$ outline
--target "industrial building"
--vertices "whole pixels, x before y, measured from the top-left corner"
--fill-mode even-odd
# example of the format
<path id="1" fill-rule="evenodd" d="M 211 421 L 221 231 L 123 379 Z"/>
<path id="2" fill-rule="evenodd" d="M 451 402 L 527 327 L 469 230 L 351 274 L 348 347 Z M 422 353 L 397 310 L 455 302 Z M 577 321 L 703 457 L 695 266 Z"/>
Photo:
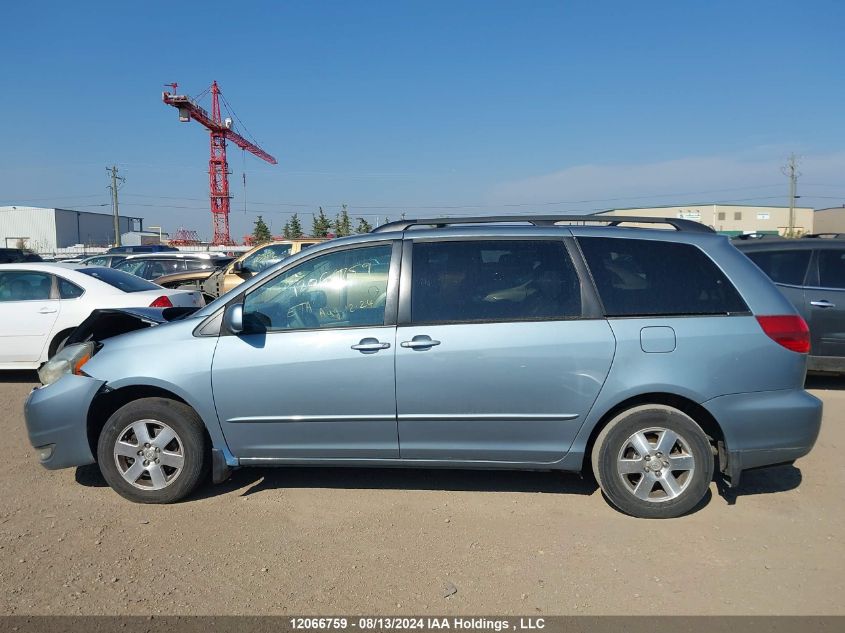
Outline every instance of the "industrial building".
<path id="1" fill-rule="evenodd" d="M 66 209 L 19 206 L 0 206 L 0 246 L 9 247 L 24 247 L 40 253 L 50 253 L 60 249 L 78 245 L 103 247 L 115 244 L 113 215 L 108 214 Z M 120 230 L 122 234 L 143 231 L 143 218 L 120 216 Z"/>
<path id="2" fill-rule="evenodd" d="M 731 236 L 751 233 L 784 235 L 788 233 L 790 224 L 790 209 L 785 206 L 773 206 L 710 204 L 696 204 L 694 205 L 616 209 L 602 213 L 609 215 L 681 218 L 697 221 L 711 227 L 720 233 Z M 816 211 L 808 207 L 794 207 L 793 212 L 793 231 L 796 236 L 811 233 L 845 233 L 845 207 L 841 207 Z"/>
<path id="3" fill-rule="evenodd" d="M 816 210 L 814 214 L 814 224 L 813 233 L 845 233 L 845 205 L 837 207 L 834 207 Z"/>

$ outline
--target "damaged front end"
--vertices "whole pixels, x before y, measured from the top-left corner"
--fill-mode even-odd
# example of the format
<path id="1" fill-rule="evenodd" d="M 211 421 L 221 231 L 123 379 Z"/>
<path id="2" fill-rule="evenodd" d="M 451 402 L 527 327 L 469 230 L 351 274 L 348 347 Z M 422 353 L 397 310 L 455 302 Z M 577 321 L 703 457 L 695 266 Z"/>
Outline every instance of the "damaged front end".
<path id="1" fill-rule="evenodd" d="M 132 308 L 98 309 L 93 311 L 72 333 L 64 345 L 68 345 L 92 341 L 97 342 L 122 334 L 155 326 L 174 321 L 180 320 L 196 312 L 200 308 L 194 307 L 170 307 L 166 308 Z"/>
<path id="2" fill-rule="evenodd" d="M 70 335 L 60 350 L 38 369 L 39 381 L 45 386 L 55 383 L 66 374 L 79 375 L 87 375 L 82 368 L 102 346 L 102 341 L 122 334 L 152 327 L 184 318 L 200 309 L 193 307 L 172 307 L 168 308 L 145 308 L 101 309 L 95 310 Z"/>

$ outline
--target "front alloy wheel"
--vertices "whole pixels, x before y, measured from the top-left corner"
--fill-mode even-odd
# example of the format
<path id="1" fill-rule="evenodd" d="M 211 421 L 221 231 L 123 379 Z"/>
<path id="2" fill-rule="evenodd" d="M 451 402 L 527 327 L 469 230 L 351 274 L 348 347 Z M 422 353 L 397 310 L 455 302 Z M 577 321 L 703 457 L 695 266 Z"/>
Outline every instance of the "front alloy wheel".
<path id="1" fill-rule="evenodd" d="M 144 419 L 130 424 L 119 434 L 115 442 L 113 452 L 115 463 L 124 480 L 134 486 L 144 490 L 159 490 L 173 483 L 181 473 L 184 465 L 184 449 L 178 434 L 168 425 L 158 420 Z"/>
<path id="2" fill-rule="evenodd" d="M 117 410 L 106 422 L 99 436 L 97 451 L 99 466 L 104 478 L 115 491 L 129 500 L 144 503 L 169 503 L 180 500 L 192 492 L 208 474 L 210 462 L 208 458 L 209 449 L 203 424 L 196 412 L 184 403 L 163 398 L 143 398 L 129 403 Z"/>

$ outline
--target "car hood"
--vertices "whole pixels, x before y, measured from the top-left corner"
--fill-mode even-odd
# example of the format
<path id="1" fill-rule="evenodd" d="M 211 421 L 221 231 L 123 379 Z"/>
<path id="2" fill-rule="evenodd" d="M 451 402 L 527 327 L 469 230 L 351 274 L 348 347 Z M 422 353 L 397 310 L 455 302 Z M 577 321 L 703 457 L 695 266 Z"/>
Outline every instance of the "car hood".
<path id="1" fill-rule="evenodd" d="M 148 328 L 183 319 L 198 311 L 197 307 L 171 307 L 167 308 L 119 308 L 94 310 L 72 333 L 65 344 L 78 343 L 89 341 L 101 341 L 125 333 Z"/>

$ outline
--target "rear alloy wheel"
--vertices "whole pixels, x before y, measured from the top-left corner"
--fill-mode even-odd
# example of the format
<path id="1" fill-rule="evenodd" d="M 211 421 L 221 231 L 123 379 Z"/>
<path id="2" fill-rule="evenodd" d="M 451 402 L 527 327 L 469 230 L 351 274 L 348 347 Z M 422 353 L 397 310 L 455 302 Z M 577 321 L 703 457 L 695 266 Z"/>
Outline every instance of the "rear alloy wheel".
<path id="1" fill-rule="evenodd" d="M 679 410 L 663 405 L 642 405 L 623 412 L 608 423 L 597 438 L 592 457 L 594 473 L 605 495 L 617 508 L 631 515 L 643 518 L 668 518 L 680 516 L 693 509 L 704 497 L 711 481 L 714 461 L 708 438 L 694 420 Z"/>
<path id="2" fill-rule="evenodd" d="M 143 503 L 170 503 L 185 497 L 196 488 L 208 469 L 207 448 L 201 420 L 193 410 L 183 403 L 161 398 L 146 398 L 131 402 L 114 413 L 105 424 L 98 442 L 98 460 L 102 474 L 112 488 L 127 499 Z"/>

